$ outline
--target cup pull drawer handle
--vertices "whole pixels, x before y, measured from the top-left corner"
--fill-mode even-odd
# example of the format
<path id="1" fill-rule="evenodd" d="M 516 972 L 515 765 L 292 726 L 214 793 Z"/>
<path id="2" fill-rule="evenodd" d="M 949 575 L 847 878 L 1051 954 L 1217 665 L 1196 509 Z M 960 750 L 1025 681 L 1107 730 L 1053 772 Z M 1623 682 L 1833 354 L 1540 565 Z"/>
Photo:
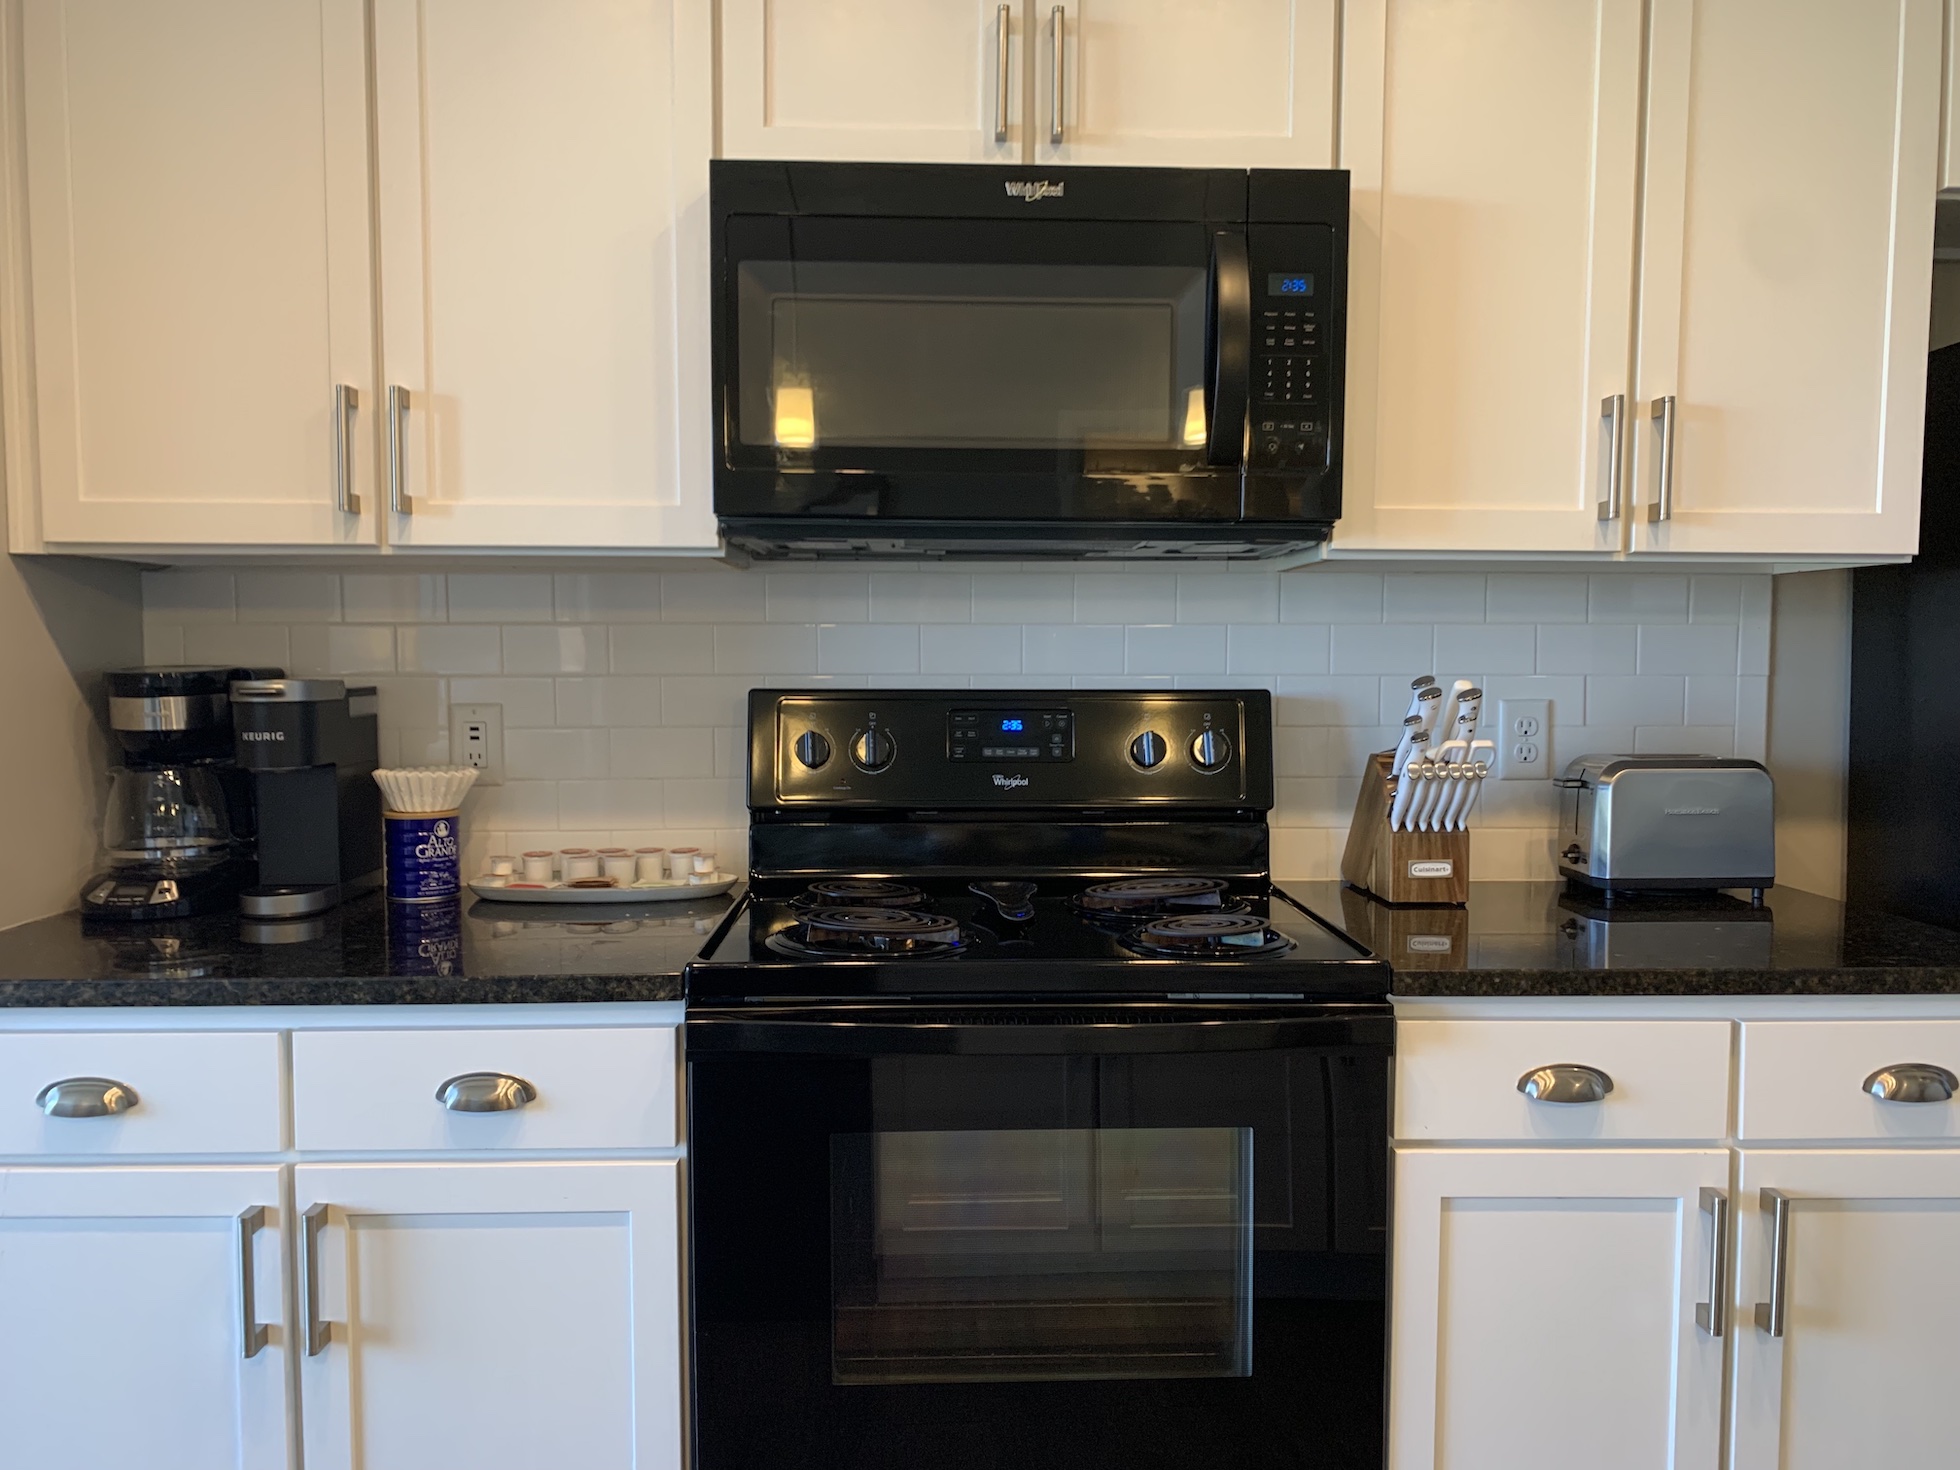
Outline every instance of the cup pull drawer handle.
<path id="1" fill-rule="evenodd" d="M 108 1116 L 127 1112 L 139 1105 L 139 1097 L 133 1088 L 112 1079 L 97 1077 L 75 1077 L 56 1081 L 47 1085 L 36 1096 L 35 1103 L 48 1117 L 81 1118 Z"/>
<path id="2" fill-rule="evenodd" d="M 436 1090 L 435 1099 L 447 1109 L 457 1112 L 498 1112 L 519 1109 L 535 1101 L 538 1095 L 535 1087 L 523 1078 L 497 1072 L 472 1072 L 446 1079 Z"/>
<path id="3" fill-rule="evenodd" d="M 1600 1103 L 1614 1088 L 1610 1075 L 1596 1068 L 1580 1064 L 1554 1064 L 1530 1070 L 1518 1079 L 1517 1090 L 1533 1101 L 1557 1104 Z"/>
<path id="4" fill-rule="evenodd" d="M 1926 1063 L 1898 1063 L 1879 1069 L 1864 1080 L 1863 1090 L 1878 1100 L 1905 1103 L 1933 1103 L 1950 1101 L 1960 1089 L 1960 1078 L 1944 1067 Z"/>

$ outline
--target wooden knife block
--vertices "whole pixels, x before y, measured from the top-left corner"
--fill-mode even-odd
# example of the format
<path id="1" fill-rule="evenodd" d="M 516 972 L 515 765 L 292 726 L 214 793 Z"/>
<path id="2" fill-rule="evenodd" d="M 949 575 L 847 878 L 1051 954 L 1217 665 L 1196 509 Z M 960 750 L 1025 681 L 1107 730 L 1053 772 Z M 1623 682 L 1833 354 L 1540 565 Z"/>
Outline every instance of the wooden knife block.
<path id="1" fill-rule="evenodd" d="M 1388 904 L 1466 904 L 1469 896 L 1469 833 L 1465 831 L 1392 831 L 1388 819 L 1396 782 L 1392 774 L 1392 753 L 1376 753 L 1368 758 L 1341 865 L 1341 875 L 1346 882 Z"/>

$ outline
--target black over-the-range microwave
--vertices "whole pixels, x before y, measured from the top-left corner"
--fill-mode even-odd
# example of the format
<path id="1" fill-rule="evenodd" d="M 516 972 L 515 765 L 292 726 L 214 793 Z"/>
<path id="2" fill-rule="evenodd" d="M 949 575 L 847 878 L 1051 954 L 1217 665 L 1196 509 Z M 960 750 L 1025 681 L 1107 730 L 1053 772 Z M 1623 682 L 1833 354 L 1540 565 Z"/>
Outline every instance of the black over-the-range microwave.
<path id="1" fill-rule="evenodd" d="M 728 546 L 757 559 L 931 557 L 1228 559 L 1282 556 L 1323 542 L 1340 511 L 1349 185 L 1345 171 L 1175 169 L 715 161 L 711 173 L 716 430 L 715 507 Z"/>

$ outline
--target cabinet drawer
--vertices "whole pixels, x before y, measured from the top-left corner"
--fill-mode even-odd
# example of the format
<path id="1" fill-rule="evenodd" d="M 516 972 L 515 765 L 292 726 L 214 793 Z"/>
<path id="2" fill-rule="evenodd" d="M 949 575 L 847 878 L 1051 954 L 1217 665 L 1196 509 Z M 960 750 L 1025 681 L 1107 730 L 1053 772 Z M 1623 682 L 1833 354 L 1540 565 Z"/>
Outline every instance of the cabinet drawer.
<path id="1" fill-rule="evenodd" d="M 1883 1101 L 1864 1092 L 1865 1081 L 1878 1071 L 1906 1063 L 1932 1064 L 1960 1076 L 1960 1021 L 1828 1021 L 1746 1022 L 1742 1033 L 1739 1137 L 1750 1139 L 1960 1139 L 1960 1100 L 1917 1102 Z"/>
<path id="2" fill-rule="evenodd" d="M 303 1150 L 631 1149 L 670 1147 L 676 1143 L 675 1032 L 673 1027 L 588 1029 L 480 1029 L 295 1033 L 293 1043 L 295 1145 Z M 470 1073 L 502 1073 L 527 1082 L 536 1096 L 522 1106 L 502 1111 L 451 1111 L 436 1096 L 445 1081 Z"/>
<path id="3" fill-rule="evenodd" d="M 282 1148 L 279 1039 L 276 1033 L 35 1033 L 0 1034 L 0 1155 L 101 1155 L 273 1153 Z M 136 1101 L 127 1111 L 93 1117 L 48 1117 L 35 1099 L 51 1082 L 101 1077 L 120 1084 Z"/>
<path id="4" fill-rule="evenodd" d="M 1726 1021 L 1641 1022 L 1617 1021 L 1438 1021 L 1401 1023 L 1397 1035 L 1396 1138 L 1465 1141 L 1718 1139 L 1728 1134 L 1730 1026 Z M 1605 1073 L 1613 1085 L 1601 1102 L 1564 1103 L 1532 1100 L 1518 1090 L 1521 1077 L 1555 1064 L 1582 1065 Z"/>

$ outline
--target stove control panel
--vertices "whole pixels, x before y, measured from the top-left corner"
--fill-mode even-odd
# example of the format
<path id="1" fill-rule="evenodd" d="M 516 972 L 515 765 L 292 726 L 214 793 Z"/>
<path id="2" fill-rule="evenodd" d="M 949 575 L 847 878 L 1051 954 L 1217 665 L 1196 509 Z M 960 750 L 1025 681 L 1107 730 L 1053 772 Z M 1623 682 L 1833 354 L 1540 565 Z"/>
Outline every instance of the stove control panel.
<path id="1" fill-rule="evenodd" d="M 970 690 L 757 690 L 750 692 L 750 807 L 873 806 L 898 810 L 1127 807 L 1270 808 L 1273 796 L 1271 695 L 1265 691 L 980 691 Z"/>

